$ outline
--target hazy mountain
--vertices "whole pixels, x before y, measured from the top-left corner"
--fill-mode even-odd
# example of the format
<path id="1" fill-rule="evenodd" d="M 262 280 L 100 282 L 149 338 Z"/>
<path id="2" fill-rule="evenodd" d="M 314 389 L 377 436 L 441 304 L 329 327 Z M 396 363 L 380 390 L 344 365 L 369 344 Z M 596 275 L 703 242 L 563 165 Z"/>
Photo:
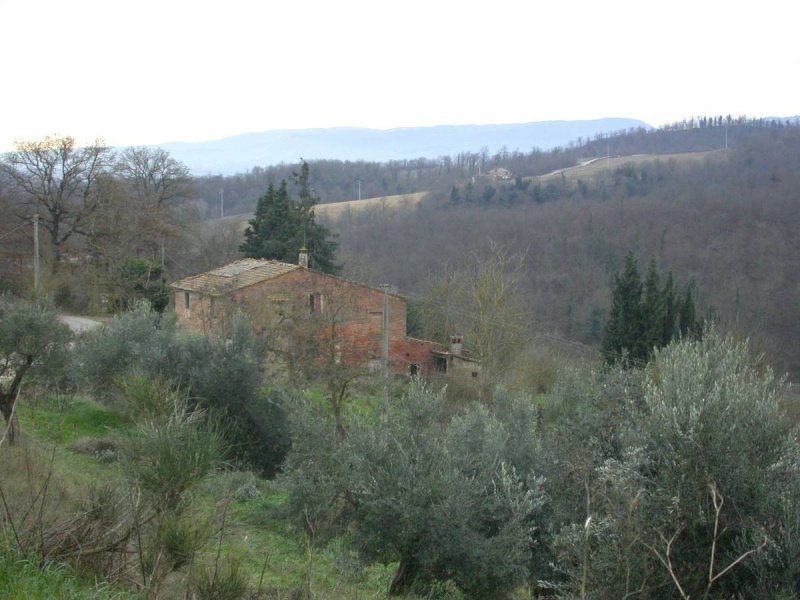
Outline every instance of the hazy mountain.
<path id="1" fill-rule="evenodd" d="M 175 158 L 186 164 L 196 175 L 219 174 L 227 175 L 249 171 L 255 166 L 266 166 L 286 162 L 296 162 L 300 158 L 381 161 L 445 156 L 467 151 L 475 152 L 486 146 L 492 154 L 504 146 L 510 151 L 516 150 L 529 151 L 534 147 L 546 150 L 567 144 L 580 138 L 590 138 L 600 134 L 641 127 L 651 129 L 649 125 L 639 120 L 620 118 L 572 121 L 549 121 L 520 124 L 490 125 L 467 125 L 403 128 L 384 130 L 345 127 L 322 129 L 283 130 L 244 134 L 213 141 L 192 143 L 180 142 L 158 144 Z"/>

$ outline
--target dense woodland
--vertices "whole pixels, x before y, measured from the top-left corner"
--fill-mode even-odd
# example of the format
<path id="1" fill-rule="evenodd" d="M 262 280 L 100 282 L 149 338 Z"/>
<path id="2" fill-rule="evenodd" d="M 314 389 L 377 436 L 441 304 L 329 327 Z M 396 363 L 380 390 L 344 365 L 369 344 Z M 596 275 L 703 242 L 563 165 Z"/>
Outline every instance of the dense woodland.
<path id="1" fill-rule="evenodd" d="M 707 151 L 725 148 L 726 138 L 730 147 L 759 134 L 761 130 L 787 127 L 794 123 L 759 119 L 736 118 L 728 117 L 690 119 L 655 130 L 642 129 L 612 133 L 592 139 L 580 139 L 566 147 L 548 151 L 532 148 L 502 149 L 492 154 L 486 149 L 440 157 L 421 157 L 415 160 L 390 161 L 383 163 L 359 161 L 317 160 L 310 161 L 315 191 L 323 203 L 356 199 L 360 185 L 362 198 L 414 193 L 424 191 L 445 190 L 449 193 L 453 185 L 462 184 L 497 167 L 509 168 L 515 175 L 523 177 L 540 175 L 571 166 L 587 158 L 636 154 L 661 154 L 681 152 Z M 203 201 L 205 215 L 211 218 L 220 216 L 220 199 L 224 199 L 224 214 L 253 213 L 257 197 L 261 196 L 269 183 L 277 186 L 282 179 L 290 180 L 292 173 L 298 169 L 298 164 L 282 164 L 274 166 L 254 166 L 250 172 L 228 177 L 216 176 L 194 178 L 195 197 Z"/>
<path id="2" fill-rule="evenodd" d="M 779 376 L 800 377 L 797 348 L 800 331 L 800 128 L 790 123 L 706 117 L 651 132 L 623 132 L 550 152 L 466 153 L 457 157 L 383 164 L 324 161 L 265 169 L 222 180 L 193 178 L 164 152 L 139 147 L 116 153 L 99 143 L 81 149 L 68 137 L 24 144 L 0 163 L 2 267 L 0 313 L 0 594 L 7 597 L 286 598 L 399 597 L 416 598 L 792 598 L 800 592 L 800 456 L 795 413 L 797 398 Z M 270 362 L 269 344 L 239 315 L 224 337 L 183 332 L 168 307 L 167 282 L 241 257 L 291 249 L 269 239 L 281 235 L 293 244 L 302 231 L 319 233 L 344 277 L 375 284 L 389 282 L 408 295 L 410 334 L 439 340 L 457 332 L 482 360 L 482 381 L 475 387 L 399 378 L 384 392 L 381 380 L 361 372 L 339 385 L 340 369 L 322 370 L 303 360 L 284 372 Z M 314 203 L 353 197 L 353 180 L 361 180 L 363 196 L 430 190 L 421 205 L 346 212 L 335 221 L 315 224 Z M 689 159 L 632 159 L 582 178 L 572 174 L 533 178 L 595 157 L 706 151 Z M 108 325 L 74 336 L 56 318 L 63 310 L 106 315 Z M 41 288 L 33 302 L 30 215 L 40 213 Z M 256 212 L 245 238 L 244 218 L 212 220 L 221 184 L 231 207 Z M 501 182 L 485 176 L 495 165 L 512 169 L 515 178 Z M 289 215 L 271 236 L 259 237 L 273 214 Z"/>

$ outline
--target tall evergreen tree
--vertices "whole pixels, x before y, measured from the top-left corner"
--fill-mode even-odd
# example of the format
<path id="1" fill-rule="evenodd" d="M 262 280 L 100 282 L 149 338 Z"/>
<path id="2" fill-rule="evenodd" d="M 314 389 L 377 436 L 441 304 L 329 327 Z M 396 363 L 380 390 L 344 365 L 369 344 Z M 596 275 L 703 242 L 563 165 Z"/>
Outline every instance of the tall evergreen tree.
<path id="1" fill-rule="evenodd" d="M 678 315 L 678 329 L 681 337 L 697 337 L 701 333 L 702 325 L 697 319 L 694 297 L 695 282 L 692 279 L 686 286 L 679 308 Z"/>
<path id="2" fill-rule="evenodd" d="M 239 248 L 247 257 L 270 259 L 293 263 L 297 261 L 299 251 L 303 246 L 308 250 L 310 261 L 309 266 L 326 273 L 335 274 L 341 269 L 334 261 L 337 243 L 331 239 L 332 235 L 326 226 L 315 222 L 314 208 L 319 200 L 313 193 L 310 183 L 310 175 L 307 163 L 303 161 L 300 173 L 293 174 L 293 182 L 298 188 L 298 203 L 293 202 L 289 194 L 286 181 L 282 180 L 280 185 L 277 189 L 270 183 L 265 195 L 259 198 L 254 219 L 250 220 L 245 233 L 245 241 Z"/>
<path id="3" fill-rule="evenodd" d="M 673 276 L 671 270 L 667 276 L 665 284 L 662 291 L 662 301 L 664 309 L 662 325 L 662 337 L 660 347 L 666 346 L 674 339 L 676 331 L 677 307 L 677 299 Z"/>
<path id="4" fill-rule="evenodd" d="M 612 293 L 612 306 L 602 345 L 602 352 L 607 363 L 617 362 L 624 357 L 631 362 L 637 362 L 646 360 L 646 347 L 643 342 L 642 295 L 642 285 L 635 256 L 630 251 L 625 258 L 625 265 L 622 274 L 615 275 Z"/>
<path id="5" fill-rule="evenodd" d="M 662 346 L 665 310 L 665 299 L 660 286 L 660 281 L 655 258 L 651 258 L 644 284 L 644 292 L 642 303 L 643 341 L 646 358 L 649 359 L 654 348 L 658 348 Z"/>
<path id="6" fill-rule="evenodd" d="M 334 274 L 340 272 L 340 266 L 335 264 L 335 253 L 339 243 L 332 240 L 333 236 L 326 226 L 315 222 L 315 207 L 319 202 L 319 197 L 314 193 L 310 179 L 310 170 L 307 162 L 302 160 L 300 173 L 293 173 L 292 178 L 298 190 L 299 202 L 297 206 L 300 218 L 300 232 L 303 244 L 309 252 L 310 266 L 326 273 Z"/>
<path id="7" fill-rule="evenodd" d="M 684 337 L 698 337 L 702 331 L 702 323 L 697 319 L 694 298 L 694 281 L 689 282 L 680 298 L 676 290 L 672 273 L 668 273 L 664 286 L 660 288 L 660 278 L 655 259 L 651 260 L 643 284 L 639 276 L 635 257 L 630 252 L 626 257 L 623 273 L 615 275 L 612 293 L 612 305 L 609 318 L 606 324 L 602 346 L 602 352 L 606 362 L 610 364 L 624 359 L 633 365 L 646 363 L 651 358 L 654 349 L 666 346 L 679 334 Z"/>

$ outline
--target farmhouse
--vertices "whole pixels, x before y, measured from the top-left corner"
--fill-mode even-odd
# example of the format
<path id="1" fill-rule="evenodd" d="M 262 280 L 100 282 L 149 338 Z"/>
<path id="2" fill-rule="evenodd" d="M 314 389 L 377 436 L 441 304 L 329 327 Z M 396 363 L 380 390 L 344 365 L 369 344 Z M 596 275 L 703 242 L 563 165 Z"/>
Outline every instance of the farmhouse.
<path id="1" fill-rule="evenodd" d="M 513 177 L 513 173 L 508 169 L 499 167 L 497 168 L 491 169 L 488 173 L 489 176 L 497 180 L 511 180 Z"/>
<path id="2" fill-rule="evenodd" d="M 292 360 L 330 358 L 338 364 L 368 369 L 379 369 L 382 363 L 384 326 L 388 345 L 388 367 L 391 373 L 426 376 L 437 373 L 459 378 L 478 378 L 480 373 L 480 362 L 464 351 L 461 337 L 453 337 L 450 346 L 410 337 L 406 334 L 406 300 L 398 294 L 309 269 L 306 252 L 301 251 L 298 265 L 271 260 L 244 259 L 216 269 L 172 283 L 175 308 L 180 324 L 189 329 L 207 333 L 223 333 L 231 327 L 232 316 L 238 309 L 249 316 L 257 333 L 268 336 L 271 344 Z"/>

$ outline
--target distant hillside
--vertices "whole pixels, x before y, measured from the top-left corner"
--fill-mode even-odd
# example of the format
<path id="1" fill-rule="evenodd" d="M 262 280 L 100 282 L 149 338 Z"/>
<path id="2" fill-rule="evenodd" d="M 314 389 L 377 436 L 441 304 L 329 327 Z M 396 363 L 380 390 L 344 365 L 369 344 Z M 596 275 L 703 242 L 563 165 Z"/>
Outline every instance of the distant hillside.
<path id="1" fill-rule="evenodd" d="M 407 128 L 384 130 L 357 128 L 345 128 L 286 130 L 244 134 L 213 141 L 193 143 L 178 142 L 158 144 L 175 158 L 187 165 L 195 175 L 221 174 L 226 175 L 246 172 L 257 166 L 268 166 L 285 162 L 296 163 L 299 158 L 380 161 L 413 159 L 422 157 L 435 158 L 469 151 L 476 152 L 486 147 L 491 154 L 501 149 L 529 151 L 533 148 L 545 150 L 566 145 L 579 139 L 587 140 L 601 134 L 638 128 L 651 129 L 649 125 L 639 120 L 620 118 L 573 121 L 550 121 L 521 124 L 491 125 L 465 125 Z"/>

